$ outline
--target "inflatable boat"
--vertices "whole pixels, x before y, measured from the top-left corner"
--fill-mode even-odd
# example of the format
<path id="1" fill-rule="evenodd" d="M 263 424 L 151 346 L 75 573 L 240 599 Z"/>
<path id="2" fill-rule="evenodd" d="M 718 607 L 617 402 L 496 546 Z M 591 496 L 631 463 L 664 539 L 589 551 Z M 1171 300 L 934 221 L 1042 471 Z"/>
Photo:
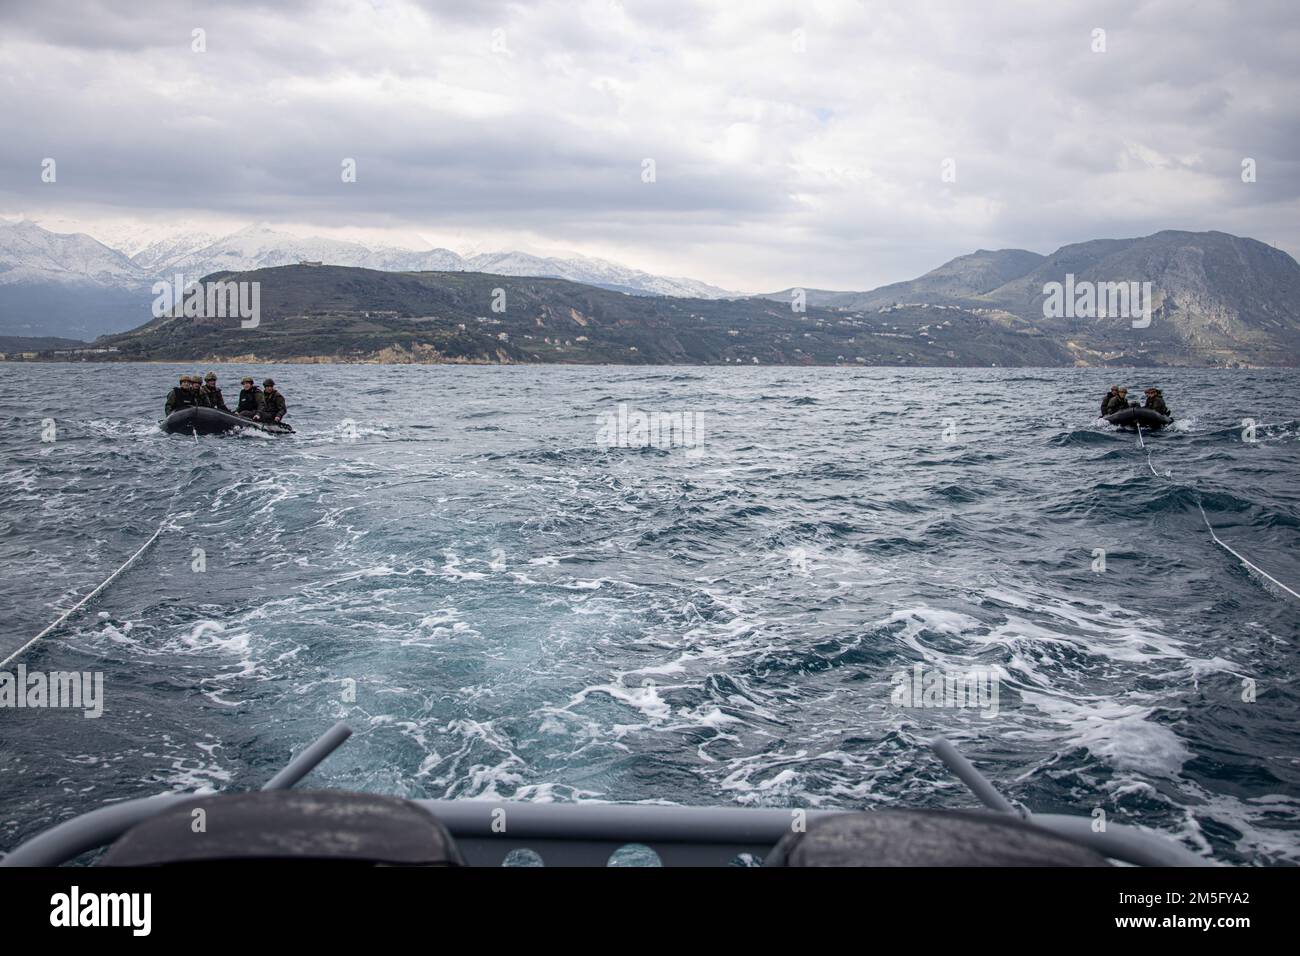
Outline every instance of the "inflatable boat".
<path id="1" fill-rule="evenodd" d="M 188 407 L 174 412 L 161 422 L 160 427 L 168 433 L 177 434 L 213 435 L 226 433 L 238 429 L 255 429 L 271 434 L 288 434 L 294 431 L 289 425 L 258 422 L 216 409 L 205 407 Z"/>
<path id="2" fill-rule="evenodd" d="M 1172 423 L 1173 419 L 1154 410 L 1137 406 L 1132 406 L 1126 409 L 1104 416 L 1104 420 L 1113 425 L 1125 428 L 1135 428 L 1139 425 L 1149 430 L 1158 430 Z"/>
<path id="3" fill-rule="evenodd" d="M 220 793 L 170 793 L 111 803 L 51 826 L 0 858 L 0 867 L 55 866 L 107 845 L 110 849 L 96 862 L 107 867 L 218 863 L 242 860 L 443 867 L 519 865 L 606 866 L 618 852 L 634 851 L 645 865 L 814 867 L 875 866 L 1108 866 L 1114 861 L 1142 866 L 1205 866 L 1214 864 L 1164 836 L 1114 822 L 1099 829 L 1093 817 L 1032 813 L 1010 804 L 949 742 L 941 738 L 931 744 L 937 756 L 985 804 L 986 811 L 926 809 L 841 810 L 649 805 L 533 803 L 487 798 L 458 800 L 407 799 L 345 790 L 291 790 L 352 733 L 346 725 L 337 724 L 257 790 Z M 191 827 L 198 811 L 221 824 L 196 841 Z"/>

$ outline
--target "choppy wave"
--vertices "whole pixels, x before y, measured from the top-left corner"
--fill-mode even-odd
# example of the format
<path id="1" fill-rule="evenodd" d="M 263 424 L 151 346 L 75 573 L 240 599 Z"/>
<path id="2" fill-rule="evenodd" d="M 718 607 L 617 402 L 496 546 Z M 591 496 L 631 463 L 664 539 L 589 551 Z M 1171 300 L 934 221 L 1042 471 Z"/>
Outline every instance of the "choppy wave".
<path id="1" fill-rule="evenodd" d="M 443 368 L 430 369 L 325 367 L 237 368 L 282 382 L 297 435 L 249 440 L 173 438 L 156 431 L 157 408 L 132 398 L 152 376 L 161 395 L 176 369 L 102 366 L 78 410 L 32 408 L 32 396 L 57 395 L 70 370 L 57 366 L 8 366 L 0 384 L 0 602 L 7 625 L 0 648 L 17 646 L 105 577 L 166 519 L 160 542 L 87 612 L 24 659 L 30 668 L 104 671 L 107 703 L 99 721 L 61 712 L 0 711 L 0 839 L 5 845 L 72 811 L 157 790 L 258 785 L 333 720 L 348 719 L 358 734 L 317 776 L 323 783 L 413 796 L 825 806 L 970 806 L 973 800 L 924 747 L 936 733 L 955 739 L 1009 797 L 1044 812 L 1092 813 L 1165 830 L 1198 851 L 1241 862 L 1300 863 L 1300 774 L 1294 663 L 1298 607 L 1212 542 L 1202 518 L 1282 581 L 1299 582 L 1300 379 L 1291 373 L 1160 371 L 1178 421 L 1146 444 L 1092 417 L 1115 371 L 676 369 Z M 702 447 L 604 447 L 596 421 L 622 401 L 644 412 L 699 412 L 705 421 Z M 997 712 L 898 706 L 895 679 L 917 667 L 997 676 Z M 58 420 L 56 441 L 41 441 L 43 418 Z"/>

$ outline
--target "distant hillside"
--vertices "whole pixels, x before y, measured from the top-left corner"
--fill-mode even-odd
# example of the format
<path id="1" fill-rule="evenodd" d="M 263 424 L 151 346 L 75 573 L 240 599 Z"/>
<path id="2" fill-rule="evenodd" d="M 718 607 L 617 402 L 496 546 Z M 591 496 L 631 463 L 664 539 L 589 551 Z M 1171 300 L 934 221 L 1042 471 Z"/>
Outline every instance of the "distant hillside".
<path id="1" fill-rule="evenodd" d="M 1029 251 L 1013 249 L 992 251 L 982 250 L 958 257 L 916 279 L 890 284 L 868 292 L 834 292 L 819 290 L 807 290 L 807 302 L 811 305 L 850 309 L 874 309 L 898 303 L 914 303 L 949 304 L 979 296 L 1027 273 L 1043 262 L 1046 257 Z M 763 296 L 789 302 L 793 289 Z"/>
<path id="2" fill-rule="evenodd" d="M 919 278 L 866 292 L 808 292 L 808 303 L 831 308 L 858 310 L 888 308 L 892 303 L 946 305 L 1003 315 L 1054 340 L 1080 364 L 1263 365 L 1300 365 L 1300 265 L 1288 254 L 1255 240 L 1216 232 L 1163 231 L 1150 236 L 1131 239 L 1103 239 L 1065 246 L 1046 257 L 1022 250 L 983 251 L 958 258 Z M 1132 316 L 1055 318 L 1044 314 L 1045 284 L 1066 282 L 1069 275 L 1077 283 L 1151 283 L 1153 313 L 1148 328 L 1134 328 Z M 789 301 L 790 290 L 769 295 L 775 301 Z"/>
<path id="3" fill-rule="evenodd" d="M 1020 249 L 981 251 L 957 258 L 916 279 L 867 292 L 808 292 L 806 314 L 793 312 L 789 292 L 739 299 L 655 295 L 614 281 L 618 276 L 593 259 L 583 266 L 606 287 L 564 280 L 455 270 L 399 270 L 296 265 L 220 271 L 213 276 L 259 282 L 262 289 L 262 325 L 249 331 L 235 321 L 167 319 L 146 322 L 152 297 L 147 289 L 126 293 L 98 284 L 122 271 L 122 257 L 90 240 L 13 229 L 30 258 L 19 275 L 40 278 L 43 261 L 68 255 L 81 264 L 74 278 L 59 280 L 43 294 L 53 300 L 72 287 L 93 289 L 88 308 L 128 311 L 138 328 L 95 344 L 121 349 L 115 356 L 176 359 L 258 357 L 270 360 L 669 363 L 727 363 L 967 365 L 1300 365 L 1300 265 L 1287 254 L 1260 242 L 1221 233 L 1162 232 L 1142 238 L 1097 240 L 1065 246 L 1046 257 Z M 1135 322 L 1136 315 L 1047 314 L 1044 287 L 1070 282 L 1097 287 L 1150 283 L 1150 323 Z M 484 258 L 501 271 L 560 269 L 555 261 L 510 255 Z M 260 260 L 261 233 L 250 232 L 230 250 L 235 261 Z M 27 287 L 0 274 L 0 303 Z M 37 334 L 36 322 L 0 324 L 0 333 Z M 506 312 L 493 311 L 495 289 L 505 289 Z M 75 323 L 64 333 L 89 336 Z"/>
<path id="4" fill-rule="evenodd" d="M 660 276 L 609 261 L 582 256 L 541 257 L 519 252 L 494 252 L 465 257 L 445 248 L 414 250 L 315 237 L 302 237 L 259 223 L 218 238 L 198 231 L 151 239 L 145 227 L 104 232 L 104 243 L 84 234 L 52 232 L 31 221 L 0 223 L 0 334 L 93 336 L 133 328 L 148 317 L 153 282 L 172 279 L 178 272 L 191 281 L 216 272 L 255 270 L 309 261 L 395 272 L 440 271 L 484 271 L 502 275 L 558 277 L 636 294 L 717 298 L 731 295 L 723 289 L 688 278 Z"/>
<path id="5" fill-rule="evenodd" d="M 1070 361 L 1068 353 L 1043 336 L 998 318 L 954 309 L 921 308 L 859 314 L 817 309 L 798 315 L 785 305 L 760 299 L 712 300 L 628 295 L 558 279 L 521 278 L 462 272 L 399 273 L 338 267 L 288 266 L 213 277 L 261 283 L 261 314 L 258 328 L 244 330 L 237 319 L 160 318 L 128 333 L 103 337 L 96 346 L 118 348 L 117 359 L 440 362 L 672 364 L 681 363 L 933 365 L 1052 365 Z M 504 301 L 505 312 L 493 311 L 493 301 Z"/>
<path id="6" fill-rule="evenodd" d="M 30 222 L 0 223 L 0 335 L 93 337 L 109 329 L 127 328 L 148 314 L 149 293 L 131 259 L 87 236 L 51 233 Z"/>
<path id="7" fill-rule="evenodd" d="M 35 352 L 86 348 L 88 343 L 78 340 L 54 337 L 34 337 L 0 336 L 0 353 L 12 353 Z"/>
<path id="8" fill-rule="evenodd" d="M 1105 351 L 1142 349 L 1156 361 L 1180 364 L 1200 364 L 1203 359 L 1295 365 L 1300 359 L 1300 264 L 1283 252 L 1263 243 L 1218 232 L 1201 233 L 1165 231 L 1147 237 L 1125 240 L 1100 240 L 1064 246 L 1027 273 L 977 298 L 1039 324 L 1046 333 Z M 1056 319 L 1043 317 L 1044 283 L 1064 280 L 1071 273 L 1077 281 L 1106 282 L 1150 281 L 1154 308 L 1150 328 L 1136 331 L 1128 318 L 1090 318 Z"/>

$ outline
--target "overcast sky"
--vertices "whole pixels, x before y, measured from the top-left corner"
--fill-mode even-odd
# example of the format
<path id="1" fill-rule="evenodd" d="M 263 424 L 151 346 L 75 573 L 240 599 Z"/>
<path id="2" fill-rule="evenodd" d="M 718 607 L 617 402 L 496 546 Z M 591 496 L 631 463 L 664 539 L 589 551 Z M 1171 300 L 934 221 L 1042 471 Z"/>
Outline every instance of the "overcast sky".
<path id="1" fill-rule="evenodd" d="M 226 229 L 261 220 L 306 233 L 444 246 L 463 252 L 503 249 L 570 250 L 750 292 L 792 286 L 861 289 L 914 276 L 972 249 L 1019 247 L 1046 253 L 1068 241 L 1147 234 L 1164 228 L 1217 229 L 1268 241 L 1300 257 L 1300 2 L 1133 2 L 780 2 L 399 0 L 247 2 L 0 0 L 0 214 L 99 225 L 132 221 Z M 41 161 L 57 161 L 57 182 L 41 183 Z M 356 160 L 357 182 L 341 182 L 343 159 Z M 1257 182 L 1242 183 L 1242 160 L 1256 161 Z M 205 30 L 206 52 L 192 52 L 194 29 Z M 654 160 L 655 182 L 643 182 L 644 160 Z M 942 181 L 946 159 L 953 160 L 956 182 Z M 1105 52 L 1094 52 L 1097 28 L 1105 30 Z"/>

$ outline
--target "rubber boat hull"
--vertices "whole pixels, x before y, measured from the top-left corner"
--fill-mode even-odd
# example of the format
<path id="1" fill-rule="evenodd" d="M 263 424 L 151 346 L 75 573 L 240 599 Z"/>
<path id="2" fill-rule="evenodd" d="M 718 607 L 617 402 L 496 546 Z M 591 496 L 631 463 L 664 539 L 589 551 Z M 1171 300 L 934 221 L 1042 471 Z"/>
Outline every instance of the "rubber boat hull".
<path id="1" fill-rule="evenodd" d="M 290 426 L 258 422 L 216 409 L 203 407 L 190 407 L 175 411 L 160 423 L 160 427 L 168 433 L 210 435 L 226 433 L 238 429 L 252 428 L 271 434 L 291 434 L 293 430 Z"/>
<path id="2" fill-rule="evenodd" d="M 1135 428 L 1139 425 L 1149 430 L 1158 430 L 1172 423 L 1173 419 L 1151 409 L 1139 407 L 1131 407 L 1103 417 L 1107 422 L 1118 427 Z"/>

